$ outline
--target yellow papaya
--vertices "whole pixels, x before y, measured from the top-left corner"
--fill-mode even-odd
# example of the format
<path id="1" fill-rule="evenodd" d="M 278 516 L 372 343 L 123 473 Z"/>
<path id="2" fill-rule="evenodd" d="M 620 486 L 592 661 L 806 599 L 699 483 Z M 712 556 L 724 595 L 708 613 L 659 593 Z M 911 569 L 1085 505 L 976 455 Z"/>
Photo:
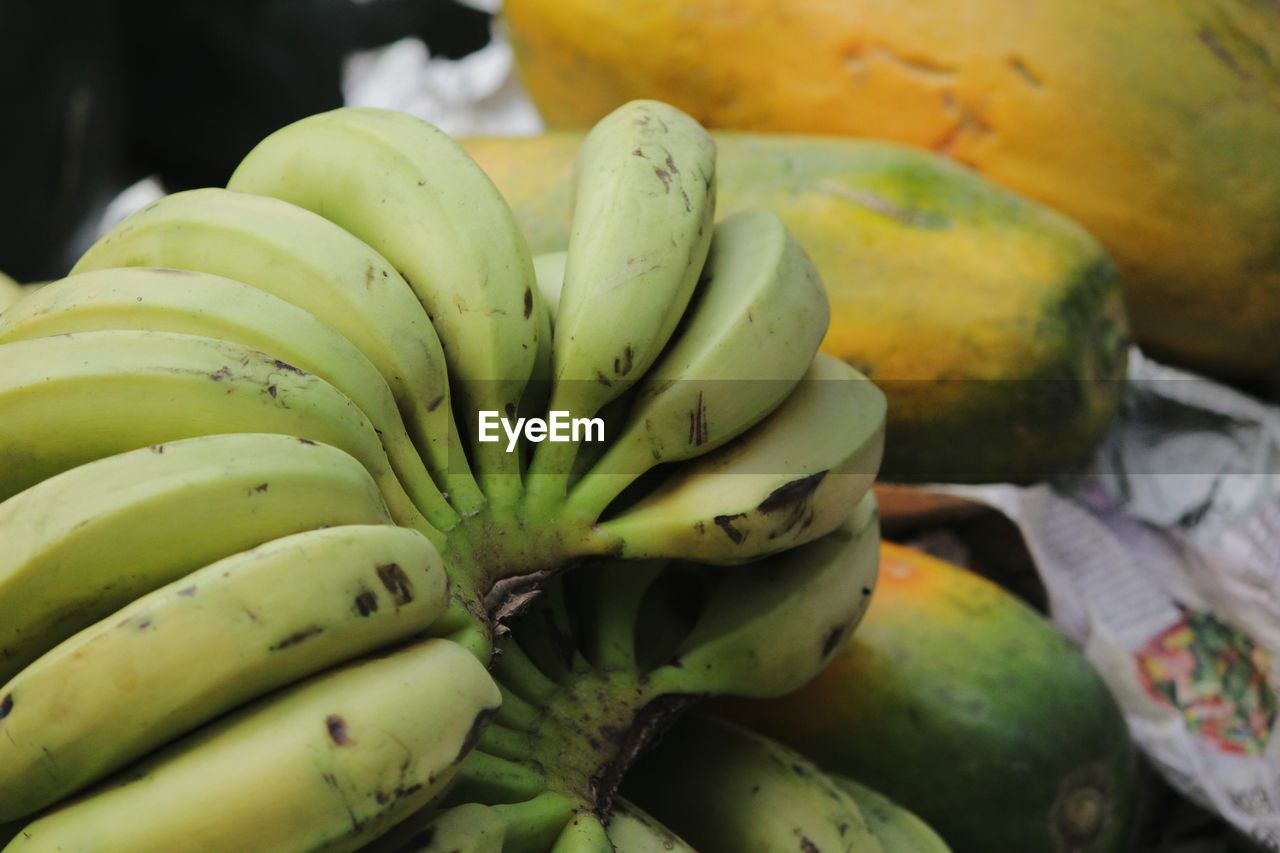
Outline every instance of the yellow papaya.
<path id="1" fill-rule="evenodd" d="M 1095 447 L 1115 413 L 1125 374 L 1127 335 L 1116 268 L 1099 243 L 1067 218 L 1022 198 L 941 157 L 894 144 L 845 139 L 717 132 L 718 216 L 752 208 L 771 209 L 783 219 L 818 266 L 830 298 L 832 321 L 823 349 L 853 364 L 877 383 L 890 399 L 882 479 L 905 481 L 1033 481 L 1071 469 Z M 570 181 L 579 134 L 563 132 L 536 137 L 464 140 L 464 146 L 494 180 L 515 211 L 534 252 L 558 251 L 567 245 L 571 214 Z"/>
<path id="2" fill-rule="evenodd" d="M 1055 853 L 1106 853 L 1128 850 L 1135 821 L 1137 777 L 1136 754 L 1122 714 L 1102 681 L 1082 655 L 1038 613 L 982 577 L 909 548 L 883 543 L 878 580 L 869 609 L 859 627 L 815 681 L 780 700 L 731 700 L 718 704 L 718 712 L 809 755 L 827 772 L 856 778 L 925 820 L 956 853 L 1007 851 Z"/>
<path id="3" fill-rule="evenodd" d="M 878 137 L 940 151 L 1079 221 L 1102 240 L 1120 264 L 1136 338 L 1152 355 L 1231 377 L 1275 376 L 1280 363 L 1280 209 L 1280 4 L 1263 0 L 1148 0 L 1005 2 L 998 0 L 789 0 L 507 0 L 505 10 L 525 84 L 545 118 L 555 126 L 585 126 L 629 98 L 648 97 L 669 101 L 711 127 Z"/>

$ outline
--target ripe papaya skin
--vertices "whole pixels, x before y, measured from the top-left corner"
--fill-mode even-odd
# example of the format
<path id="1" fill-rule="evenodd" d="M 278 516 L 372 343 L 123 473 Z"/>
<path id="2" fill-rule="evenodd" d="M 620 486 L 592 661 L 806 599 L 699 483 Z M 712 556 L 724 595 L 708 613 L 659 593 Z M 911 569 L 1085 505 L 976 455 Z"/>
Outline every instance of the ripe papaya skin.
<path id="1" fill-rule="evenodd" d="M 1089 663 L 1047 621 L 999 587 L 974 574 L 909 548 L 883 543 L 878 583 L 864 621 L 822 675 L 801 690 L 777 700 L 735 700 L 718 703 L 718 712 L 810 755 L 828 772 L 855 777 L 926 820 L 957 853 L 1004 851 L 1095 853 L 1126 850 L 1135 822 L 1136 754 L 1118 707 Z"/>
<path id="2" fill-rule="evenodd" d="M 1114 0 L 1104 3 L 1061 0 L 1013 4 L 996 0 L 843 0 L 645 0 L 508 0 L 504 10 L 526 88 L 551 126 L 586 127 L 621 102 L 640 97 L 668 100 L 710 127 L 876 137 L 932 149 L 978 169 L 998 182 L 1066 213 L 1101 239 L 1120 264 L 1136 340 L 1156 357 L 1229 378 L 1269 377 L 1280 368 L 1280 227 L 1280 6 L 1268 0 Z"/>
<path id="3" fill-rule="evenodd" d="M 782 218 L 818 266 L 831 302 L 831 325 L 822 349 L 853 364 L 881 387 L 890 400 L 882 481 L 1036 481 L 1071 470 L 1090 454 L 1111 423 L 1123 388 L 1128 338 L 1117 272 L 1105 250 L 1080 227 L 1052 211 L 1014 195 L 946 159 L 903 146 L 858 140 L 717 132 L 718 218 L 749 208 L 770 208 Z M 464 147 L 490 175 L 514 209 L 535 254 L 566 248 L 570 228 L 572 163 L 581 135 L 564 131 L 536 137 L 464 139 Z"/>

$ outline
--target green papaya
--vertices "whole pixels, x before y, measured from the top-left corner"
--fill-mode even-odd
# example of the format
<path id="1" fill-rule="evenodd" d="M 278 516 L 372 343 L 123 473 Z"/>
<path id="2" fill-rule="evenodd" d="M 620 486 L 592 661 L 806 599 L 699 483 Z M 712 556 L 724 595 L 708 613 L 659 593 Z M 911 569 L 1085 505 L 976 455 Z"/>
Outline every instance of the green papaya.
<path id="1" fill-rule="evenodd" d="M 823 673 L 806 687 L 779 700 L 729 700 L 718 705 L 718 712 L 795 748 L 818 762 L 826 772 L 857 779 L 919 816 L 957 853 L 1110 853 L 1127 850 L 1135 820 L 1137 779 L 1136 753 L 1122 715 L 1104 683 L 1078 651 L 1041 616 L 988 580 L 912 549 L 883 544 L 879 578 L 866 618 Z"/>

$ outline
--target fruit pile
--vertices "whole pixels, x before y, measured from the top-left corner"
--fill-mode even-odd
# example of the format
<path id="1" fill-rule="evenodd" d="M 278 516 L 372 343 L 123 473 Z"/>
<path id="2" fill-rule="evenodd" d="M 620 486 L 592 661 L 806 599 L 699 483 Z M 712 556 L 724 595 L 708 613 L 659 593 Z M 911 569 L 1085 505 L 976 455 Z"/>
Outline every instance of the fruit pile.
<path id="1" fill-rule="evenodd" d="M 27 294 L 0 313 L 0 832 L 12 851 L 411 849 L 595 850 L 665 848 L 670 832 L 615 795 L 638 754 L 698 696 L 778 697 L 808 682 L 837 652 L 868 606 L 878 561 L 877 509 L 871 489 L 883 447 L 885 395 L 849 365 L 817 351 L 828 325 L 827 299 L 812 262 L 775 214 L 745 210 L 716 223 L 716 146 L 704 129 L 677 109 L 643 100 L 622 106 L 591 130 L 576 153 L 573 228 L 562 264 L 535 264 L 513 214 L 486 175 L 449 137 L 399 112 L 349 108 L 304 119 L 269 136 L 246 156 L 227 186 L 169 195 L 127 219 L 84 254 L 68 277 Z M 880 800 L 857 786 L 839 788 L 840 820 L 859 825 L 857 849 L 877 850 L 879 831 L 859 805 Z M 547 440 L 558 413 L 576 427 L 563 441 Z M 499 436 L 485 435 L 485 418 L 503 423 Z"/>
<path id="2" fill-rule="evenodd" d="M 1280 232 L 1280 157 L 1280 6 L 1256 0 L 1082 3 L 1077 0 L 1049 0 L 1012 7 L 998 0 L 848 0 L 837 4 L 822 0 L 652 0 L 644 3 L 597 0 L 506 0 L 504 14 L 526 87 L 544 118 L 555 127 L 583 127 L 630 97 L 660 98 L 692 113 L 711 128 L 875 138 L 911 145 L 971 166 L 996 182 L 1072 217 L 1100 239 L 1120 266 L 1134 336 L 1147 352 L 1165 361 L 1234 380 L 1274 377 L 1280 364 Z"/>

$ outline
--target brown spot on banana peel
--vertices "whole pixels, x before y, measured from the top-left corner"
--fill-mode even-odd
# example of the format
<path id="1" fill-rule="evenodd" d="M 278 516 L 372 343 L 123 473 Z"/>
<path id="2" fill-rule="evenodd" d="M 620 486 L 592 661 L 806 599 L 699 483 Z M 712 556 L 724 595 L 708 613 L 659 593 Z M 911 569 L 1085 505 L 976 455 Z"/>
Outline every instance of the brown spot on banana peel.
<path id="1" fill-rule="evenodd" d="M 193 585 L 188 587 L 178 590 L 177 595 L 185 597 L 191 597 L 195 595 L 197 591 L 197 585 Z"/>
<path id="2" fill-rule="evenodd" d="M 0 720 L 5 719 L 11 712 L 14 706 L 14 701 L 12 693 L 7 693 L 0 702 Z"/>
<path id="3" fill-rule="evenodd" d="M 784 509 L 789 509 L 811 497 L 828 473 L 826 470 L 787 483 L 775 489 L 758 505 L 758 509 L 763 512 L 772 512 Z"/>
<path id="4" fill-rule="evenodd" d="M 367 617 L 374 613 L 378 610 L 378 600 L 376 594 L 370 590 L 364 589 L 354 599 L 355 610 L 361 617 Z"/>
<path id="5" fill-rule="evenodd" d="M 844 634 L 845 629 L 843 625 L 838 625 L 831 629 L 826 636 L 822 644 L 821 659 L 826 660 L 836 651 L 840 644 Z"/>
<path id="6" fill-rule="evenodd" d="M 524 293 L 524 318 L 528 320 L 531 316 L 533 308 L 533 296 L 531 288 L 527 287 Z"/>
<path id="7" fill-rule="evenodd" d="M 630 372 L 633 366 L 634 356 L 634 351 L 631 345 L 627 345 L 624 350 L 622 357 L 614 359 L 614 370 L 616 375 L 620 376 L 624 376 Z"/>
<path id="8" fill-rule="evenodd" d="M 325 721 L 326 726 L 330 739 L 337 745 L 341 747 L 347 746 L 353 743 L 347 734 L 345 721 L 342 717 L 335 715 L 329 715 Z"/>
<path id="9" fill-rule="evenodd" d="M 293 373 L 297 375 L 306 375 L 306 372 L 299 368 L 281 360 L 275 358 L 274 363 L 276 368 L 284 371 Z"/>
<path id="10" fill-rule="evenodd" d="M 700 446 L 708 440 L 708 429 L 707 414 L 703 394 L 699 392 L 696 402 L 695 408 L 690 414 L 689 445 L 694 446 Z"/>
<path id="11" fill-rule="evenodd" d="M 269 651 L 276 652 L 291 647 L 323 632 L 323 628 L 319 626 L 312 626 L 295 633 L 269 647 Z"/>
<path id="12" fill-rule="evenodd" d="M 403 570 L 395 562 L 376 567 L 376 572 L 380 581 L 392 596 L 393 600 L 397 606 L 408 604 L 414 600 L 412 585 L 408 577 Z"/>
<path id="13" fill-rule="evenodd" d="M 733 522 L 737 519 L 745 517 L 745 512 L 731 515 L 719 515 L 714 517 L 713 521 L 735 545 L 740 545 L 747 538 L 748 533 L 737 529 L 733 526 Z"/>
<path id="14" fill-rule="evenodd" d="M 473 720 L 472 724 L 463 740 L 462 744 L 453 763 L 460 763 L 468 756 L 475 747 L 489 722 L 497 714 L 498 708 L 481 710 Z"/>

